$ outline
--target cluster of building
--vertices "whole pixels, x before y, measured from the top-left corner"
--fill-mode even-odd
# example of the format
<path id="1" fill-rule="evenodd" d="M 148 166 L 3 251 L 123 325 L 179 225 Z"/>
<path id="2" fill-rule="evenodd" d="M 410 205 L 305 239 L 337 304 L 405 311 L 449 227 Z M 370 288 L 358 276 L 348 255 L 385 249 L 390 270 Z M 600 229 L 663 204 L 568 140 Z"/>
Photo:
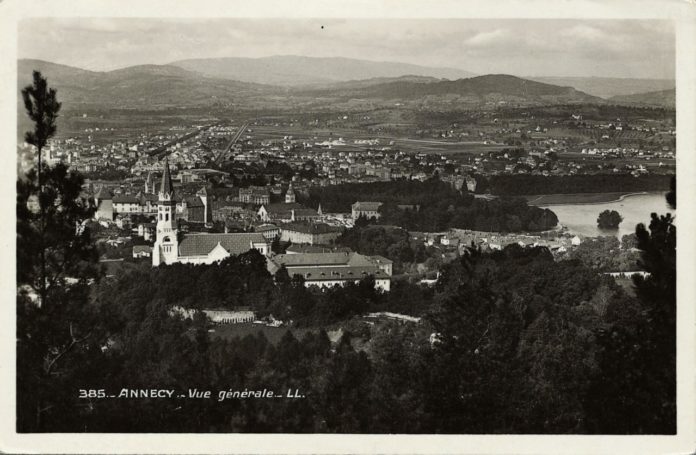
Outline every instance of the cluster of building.
<path id="1" fill-rule="evenodd" d="M 189 264 L 212 264 L 233 255 L 237 255 L 255 250 L 267 258 L 269 270 L 274 273 L 283 266 L 291 276 L 302 275 L 306 285 L 323 287 L 359 281 L 368 275 L 374 277 L 376 287 L 389 292 L 393 264 L 388 259 L 377 256 L 366 256 L 350 252 L 304 252 L 274 255 L 271 250 L 271 242 L 274 235 L 284 236 L 294 243 L 327 243 L 341 233 L 320 228 L 313 224 L 290 223 L 277 233 L 275 229 L 262 229 L 258 232 L 244 233 L 181 233 L 177 221 L 177 203 L 169 168 L 166 164 L 158 192 L 156 211 L 156 237 L 152 252 L 152 266 L 180 263 Z M 293 204 L 291 195 L 287 204 Z"/>
<path id="2" fill-rule="evenodd" d="M 569 236 L 560 234 L 550 238 L 539 235 L 489 232 L 458 229 L 452 229 L 442 233 L 426 233 L 416 236 L 428 246 L 439 246 L 449 249 L 459 249 L 461 254 L 464 248 L 474 246 L 479 247 L 483 250 L 500 250 L 509 245 L 515 244 L 525 247 L 533 247 L 540 246 L 547 247 L 552 253 L 565 253 L 571 248 L 579 245 L 584 240 L 577 235 Z"/>

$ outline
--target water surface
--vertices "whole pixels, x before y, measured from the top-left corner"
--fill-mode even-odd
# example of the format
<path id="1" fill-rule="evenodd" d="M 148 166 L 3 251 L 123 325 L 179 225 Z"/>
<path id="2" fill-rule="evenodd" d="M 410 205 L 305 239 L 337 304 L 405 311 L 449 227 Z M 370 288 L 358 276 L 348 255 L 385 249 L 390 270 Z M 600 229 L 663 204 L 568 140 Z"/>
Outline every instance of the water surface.
<path id="1" fill-rule="evenodd" d="M 565 204 L 543 205 L 554 212 L 558 217 L 560 224 L 567 227 L 571 233 L 587 236 L 615 235 L 619 237 L 635 232 L 635 228 L 638 223 L 643 223 L 648 227 L 650 220 L 650 214 L 654 212 L 661 216 L 671 212 L 674 216 L 675 211 L 667 205 L 664 192 L 655 193 L 637 194 L 624 196 L 621 200 L 605 203 L 579 204 Z M 617 211 L 624 218 L 618 230 L 602 230 L 597 227 L 597 220 L 599 213 L 607 209 Z"/>

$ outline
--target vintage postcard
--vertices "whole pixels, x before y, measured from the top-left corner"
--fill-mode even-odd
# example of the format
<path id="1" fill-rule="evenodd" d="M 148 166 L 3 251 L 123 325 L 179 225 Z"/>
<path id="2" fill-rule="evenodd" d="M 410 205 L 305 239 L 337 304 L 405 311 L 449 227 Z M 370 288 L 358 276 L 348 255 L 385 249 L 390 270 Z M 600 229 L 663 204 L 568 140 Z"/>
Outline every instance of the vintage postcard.
<path id="1" fill-rule="evenodd" d="M 2 353 L 4 415 L 0 450 L 16 453 L 686 453 L 696 451 L 694 407 L 694 212 L 696 7 L 690 2 L 450 2 L 446 1 L 306 2 L 17 2 L 3 1 L 2 140 L 5 151 L 3 213 L 7 216 L 2 290 L 6 293 Z"/>

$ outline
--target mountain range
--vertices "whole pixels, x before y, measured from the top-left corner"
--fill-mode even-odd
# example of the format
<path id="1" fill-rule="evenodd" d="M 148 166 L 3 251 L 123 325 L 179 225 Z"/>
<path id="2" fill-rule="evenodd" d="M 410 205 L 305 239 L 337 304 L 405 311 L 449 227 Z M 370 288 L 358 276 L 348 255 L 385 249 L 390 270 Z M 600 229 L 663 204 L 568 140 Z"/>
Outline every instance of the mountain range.
<path id="1" fill-rule="evenodd" d="M 676 105 L 676 91 L 673 87 L 672 89 L 618 96 L 611 97 L 609 102 L 620 104 L 665 107 L 674 108 Z"/>
<path id="2" fill-rule="evenodd" d="M 525 77 L 528 79 L 549 84 L 564 86 L 570 86 L 576 89 L 592 95 L 607 99 L 612 97 L 672 89 L 675 87 L 675 79 L 649 79 L 627 78 L 593 77 Z"/>
<path id="3" fill-rule="evenodd" d="M 181 61 L 166 65 L 140 65 L 104 72 L 86 70 L 39 60 L 18 60 L 18 90 L 30 83 L 32 70 L 39 70 L 48 78 L 50 85 L 58 89 L 61 100 L 72 106 L 140 109 L 170 107 L 201 107 L 215 105 L 229 107 L 325 106 L 331 102 L 351 102 L 361 100 L 369 104 L 402 102 L 419 104 L 448 103 L 474 105 L 486 103 L 534 104 L 585 103 L 605 103 L 603 99 L 572 86 L 547 83 L 502 74 L 471 77 L 471 73 L 447 68 L 431 68 L 408 64 L 375 62 L 351 59 L 295 57 L 287 56 L 262 59 L 206 59 Z M 656 94 L 634 95 L 622 94 L 608 101 L 616 103 L 658 105 L 661 98 Z M 237 80 L 238 74 L 244 74 L 244 80 Z"/>
<path id="4" fill-rule="evenodd" d="M 277 89 L 273 87 L 224 79 L 211 78 L 171 65 L 141 65 L 105 72 L 95 72 L 38 60 L 18 60 L 18 84 L 22 88 L 31 82 L 32 70 L 38 70 L 48 78 L 50 85 L 56 88 L 64 101 L 89 107 L 108 106 L 113 107 L 136 108 L 166 106 L 191 106 L 204 105 L 220 100 L 229 103 L 239 102 L 253 95 L 270 93 Z"/>
<path id="5" fill-rule="evenodd" d="M 454 80 L 425 81 L 399 80 L 373 84 L 363 87 L 340 89 L 309 90 L 305 93 L 315 96 L 335 96 L 351 98 L 377 98 L 389 100 L 410 100 L 426 98 L 457 99 L 464 102 L 475 103 L 502 101 L 506 102 L 565 103 L 584 103 L 603 102 L 600 98 L 589 95 L 570 87 L 564 87 L 532 81 L 509 75 L 499 74 L 495 74 Z"/>
<path id="6" fill-rule="evenodd" d="M 288 55 L 257 58 L 219 58 L 180 60 L 169 64 L 211 77 L 280 86 L 300 86 L 376 78 L 387 78 L 409 75 L 451 79 L 469 78 L 475 74 L 463 70 L 452 68 L 429 67 L 395 62 L 379 62 L 338 57 L 327 58 L 295 56 Z"/>

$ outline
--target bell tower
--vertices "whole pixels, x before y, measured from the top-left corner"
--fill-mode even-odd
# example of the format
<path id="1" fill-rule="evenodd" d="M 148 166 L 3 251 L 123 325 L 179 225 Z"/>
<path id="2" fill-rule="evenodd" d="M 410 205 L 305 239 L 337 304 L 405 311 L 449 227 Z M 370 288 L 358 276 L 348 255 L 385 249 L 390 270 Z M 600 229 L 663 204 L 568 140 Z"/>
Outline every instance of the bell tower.
<path id="1" fill-rule="evenodd" d="M 289 204 L 290 203 L 294 203 L 296 202 L 296 198 L 294 190 L 292 183 L 291 182 L 285 196 L 285 203 Z"/>
<path id="2" fill-rule="evenodd" d="M 177 236 L 178 232 L 175 221 L 176 211 L 173 186 L 169 169 L 168 160 L 169 159 L 165 158 L 163 174 L 158 199 L 156 233 L 156 241 L 153 250 L 152 261 L 153 259 L 153 266 L 157 266 L 161 264 L 169 264 L 177 262 L 178 252 L 178 241 Z"/>

